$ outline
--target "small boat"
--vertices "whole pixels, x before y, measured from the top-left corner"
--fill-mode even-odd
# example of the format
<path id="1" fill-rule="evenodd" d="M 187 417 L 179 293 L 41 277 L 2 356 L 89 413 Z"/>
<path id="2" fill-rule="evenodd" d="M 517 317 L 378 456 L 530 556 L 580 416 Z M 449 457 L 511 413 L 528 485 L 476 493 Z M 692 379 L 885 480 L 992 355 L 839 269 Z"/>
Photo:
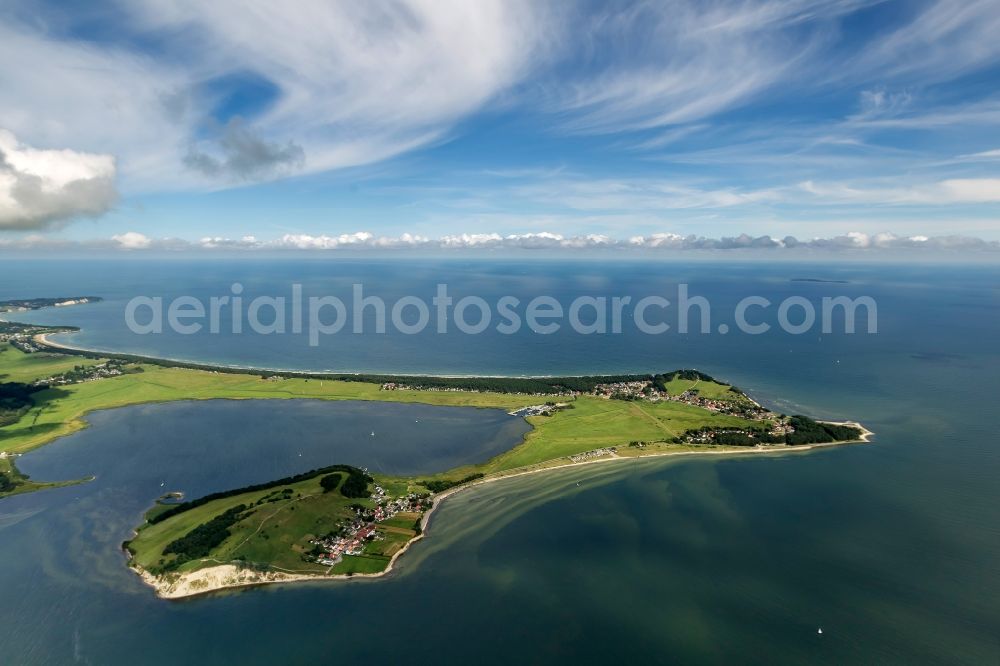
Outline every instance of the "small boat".
<path id="1" fill-rule="evenodd" d="M 823 634 L 823 632 L 822 628 L 818 628 L 818 634 L 821 635 Z"/>
<path id="2" fill-rule="evenodd" d="M 375 432 L 373 430 L 370 435 L 370 436 L 374 437 L 375 436 Z"/>

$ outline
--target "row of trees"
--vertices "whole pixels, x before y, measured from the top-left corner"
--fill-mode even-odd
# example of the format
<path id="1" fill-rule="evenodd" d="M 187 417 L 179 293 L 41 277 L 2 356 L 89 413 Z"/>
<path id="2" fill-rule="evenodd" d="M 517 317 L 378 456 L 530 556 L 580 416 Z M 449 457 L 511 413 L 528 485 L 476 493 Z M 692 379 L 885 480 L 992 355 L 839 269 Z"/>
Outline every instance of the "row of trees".
<path id="1" fill-rule="evenodd" d="M 210 494 L 200 498 L 175 505 L 164 511 L 148 518 L 148 522 L 154 524 L 215 500 L 231 497 L 244 493 L 260 491 L 284 485 L 289 485 L 336 472 L 364 474 L 360 469 L 348 465 L 332 465 L 272 481 Z"/>
<path id="2" fill-rule="evenodd" d="M 390 376 L 368 375 L 335 376 L 336 379 L 381 383 L 395 382 L 418 388 L 449 388 L 507 393 L 554 394 L 572 392 L 590 393 L 597 385 L 643 381 L 651 381 L 661 391 L 666 391 L 666 384 L 677 378 L 692 381 L 699 380 L 709 382 L 717 381 L 710 376 L 694 369 L 685 369 L 661 374 L 634 374 L 539 378 L 464 378 L 426 377 L 414 377 L 402 378 Z"/>
<path id="3" fill-rule="evenodd" d="M 171 542 L 164 548 L 163 553 L 178 555 L 173 565 L 178 565 L 195 558 L 205 557 L 216 547 L 225 541 L 231 534 L 230 527 L 243 518 L 248 507 L 244 504 L 239 504 L 205 523 L 198 526 L 185 535 Z"/>
<path id="4" fill-rule="evenodd" d="M 376 374 L 304 373 L 272 371 L 266 371 L 250 368 L 236 368 L 153 358 L 130 354 L 110 353 L 97 354 L 81 350 L 57 349 L 58 353 L 95 358 L 115 359 L 120 361 L 142 363 L 164 367 L 174 367 L 212 371 L 229 374 L 248 374 L 268 378 L 279 377 L 382 384 L 395 383 L 421 389 L 450 389 L 485 392 L 541 394 L 561 394 L 571 392 L 589 393 L 599 384 L 661 380 L 669 381 L 674 377 L 693 380 L 714 381 L 712 377 L 695 370 L 688 369 L 659 374 L 630 374 L 572 377 L 513 378 L 501 377 L 469 377 L 465 378 Z"/>
<path id="5" fill-rule="evenodd" d="M 443 491 L 484 477 L 484 473 L 476 473 L 457 480 L 427 480 L 419 482 L 430 491 L 435 494 Z"/>

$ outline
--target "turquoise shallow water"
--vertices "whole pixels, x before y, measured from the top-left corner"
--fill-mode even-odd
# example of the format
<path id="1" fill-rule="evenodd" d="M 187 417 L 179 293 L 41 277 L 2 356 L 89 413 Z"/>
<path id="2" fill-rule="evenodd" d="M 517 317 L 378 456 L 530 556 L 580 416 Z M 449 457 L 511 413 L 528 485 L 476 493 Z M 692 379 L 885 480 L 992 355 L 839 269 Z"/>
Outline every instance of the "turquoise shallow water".
<path id="1" fill-rule="evenodd" d="M 36 452 L 38 471 L 83 463 L 105 466 L 104 449 L 135 451 L 133 465 L 155 467 L 144 487 L 77 487 L 0 502 L 0 642 L 4 663 L 325 663 L 347 659 L 428 662 L 606 663 L 612 661 L 782 663 L 996 663 L 1000 658 L 1000 448 L 995 407 L 1000 381 L 1000 270 L 989 267 L 631 265 L 417 263 L 405 270 L 358 264 L 204 264 L 201 268 L 169 262 L 152 266 L 118 265 L 113 282 L 84 264 L 38 268 L 29 294 L 24 266 L 0 267 L 0 298 L 82 292 L 108 296 L 101 309 L 33 313 L 38 320 L 78 322 L 89 345 L 153 352 L 149 338 L 129 338 L 118 325 L 122 300 L 155 286 L 179 293 L 195 284 L 206 290 L 251 276 L 267 291 L 297 279 L 311 284 L 362 279 L 389 293 L 447 282 L 488 287 L 496 294 L 550 287 L 562 295 L 662 290 L 683 278 L 721 304 L 749 295 L 869 293 L 879 300 L 878 336 L 811 335 L 618 337 L 522 336 L 345 339 L 332 347 L 282 346 L 278 339 L 173 339 L 154 342 L 160 352 L 193 359 L 267 365 L 408 371 L 549 374 L 694 366 L 735 382 L 776 409 L 860 420 L 878 433 L 872 445 L 754 459 L 694 459 L 605 465 L 498 483 L 455 496 L 435 516 L 429 533 L 388 580 L 261 589 L 177 603 L 157 601 L 125 568 L 116 548 L 139 510 L 158 493 L 157 477 L 173 463 L 141 453 L 158 450 L 155 437 L 139 449 L 99 423 L 70 457 L 71 438 Z M 232 453 L 202 462 L 226 486 Z M 271 456 L 258 472 L 267 477 L 282 447 L 264 446 Z M 798 276 L 848 280 L 849 284 L 789 282 Z M 206 414 L 206 433 L 219 426 L 221 416 Z M 183 476 L 191 461 L 180 460 L 174 469 Z"/>

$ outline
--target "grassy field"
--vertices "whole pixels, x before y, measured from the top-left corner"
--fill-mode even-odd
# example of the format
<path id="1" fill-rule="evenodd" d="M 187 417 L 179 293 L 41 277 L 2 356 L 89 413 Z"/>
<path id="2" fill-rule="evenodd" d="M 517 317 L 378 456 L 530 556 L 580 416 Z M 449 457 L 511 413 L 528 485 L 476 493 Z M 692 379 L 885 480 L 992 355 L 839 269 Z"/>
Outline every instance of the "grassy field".
<path id="1" fill-rule="evenodd" d="M 718 426 L 750 426 L 752 422 L 732 416 L 717 414 L 701 408 L 673 402 L 652 403 L 648 402 L 609 400 L 581 395 L 572 404 L 572 408 L 560 411 L 549 417 L 540 416 L 527 419 L 535 427 L 520 445 L 480 466 L 476 466 L 475 471 L 487 474 L 511 470 L 602 448 L 627 446 L 632 441 L 658 442 L 667 441 L 682 434 L 686 431 L 707 425 Z"/>
<path id="2" fill-rule="evenodd" d="M 65 373 L 77 366 L 94 366 L 98 361 L 85 358 L 40 352 L 33 354 L 24 354 L 7 343 L 1 343 L 0 348 L 0 382 L 12 382 L 27 383 Z"/>

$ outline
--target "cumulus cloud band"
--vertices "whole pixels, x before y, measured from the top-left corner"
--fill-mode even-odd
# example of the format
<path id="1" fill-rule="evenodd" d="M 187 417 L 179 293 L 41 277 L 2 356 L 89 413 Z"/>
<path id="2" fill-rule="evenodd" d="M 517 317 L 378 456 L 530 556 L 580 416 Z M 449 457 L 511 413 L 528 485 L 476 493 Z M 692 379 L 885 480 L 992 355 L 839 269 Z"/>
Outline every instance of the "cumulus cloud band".
<path id="1" fill-rule="evenodd" d="M 406 233 L 396 236 L 378 235 L 365 231 L 333 235 L 288 234 L 272 239 L 263 240 L 249 235 L 237 239 L 224 237 L 205 237 L 197 241 L 169 238 L 155 239 L 137 231 L 118 234 L 106 240 L 72 242 L 37 236 L 16 240 L 0 240 L 0 249 L 106 249 L 126 251 L 282 251 L 346 252 L 355 251 L 518 251 L 547 250 L 565 252 L 596 250 L 631 252 L 698 251 L 780 251 L 809 250 L 873 252 L 899 250 L 1000 252 L 1000 241 L 990 241 L 968 236 L 931 236 L 919 235 L 901 236 L 890 233 L 869 234 L 858 232 L 823 238 L 801 239 L 791 236 L 776 238 L 769 235 L 741 235 L 715 238 L 666 232 L 620 239 L 598 234 L 570 236 L 547 232 L 502 235 L 498 233 L 468 233 L 434 238 Z"/>

